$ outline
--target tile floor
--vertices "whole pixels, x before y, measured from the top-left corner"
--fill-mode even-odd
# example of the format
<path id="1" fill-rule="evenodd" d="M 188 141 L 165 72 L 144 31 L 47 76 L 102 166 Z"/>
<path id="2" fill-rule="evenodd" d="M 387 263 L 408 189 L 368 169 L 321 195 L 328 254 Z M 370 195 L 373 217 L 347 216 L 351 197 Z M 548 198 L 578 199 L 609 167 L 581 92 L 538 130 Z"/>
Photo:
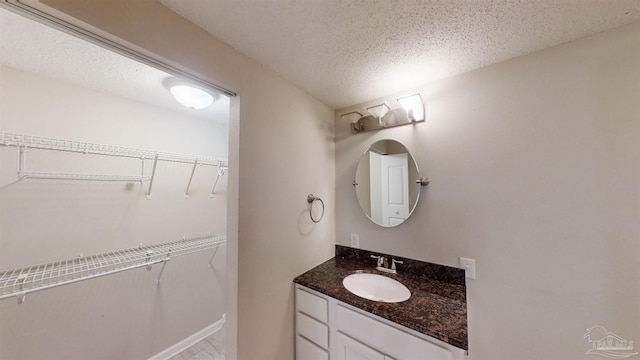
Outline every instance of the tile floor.
<path id="1" fill-rule="evenodd" d="M 168 360 L 225 360 L 224 343 L 225 331 L 224 327 L 222 329 L 200 341 L 182 352 L 172 357 Z"/>

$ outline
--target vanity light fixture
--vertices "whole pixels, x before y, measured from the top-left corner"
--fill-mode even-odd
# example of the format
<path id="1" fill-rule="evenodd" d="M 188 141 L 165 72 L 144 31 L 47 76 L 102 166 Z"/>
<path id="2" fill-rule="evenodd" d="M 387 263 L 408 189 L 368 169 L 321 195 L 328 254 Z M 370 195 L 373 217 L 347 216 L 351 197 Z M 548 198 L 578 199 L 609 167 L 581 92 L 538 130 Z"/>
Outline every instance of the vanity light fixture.
<path id="1" fill-rule="evenodd" d="M 360 113 L 356 111 L 352 111 L 354 112 L 351 112 L 341 115 L 341 118 L 346 121 L 347 121 L 352 124 L 359 120 L 359 119 L 363 117 L 364 116 Z"/>
<path id="2" fill-rule="evenodd" d="M 395 99 L 395 101 L 391 100 L 378 105 L 367 107 L 366 110 L 370 115 L 363 116 L 360 112 L 354 111 L 341 115 L 341 118 L 351 124 L 351 131 L 353 135 L 361 132 L 375 130 L 421 122 L 425 120 L 425 110 L 421 95 L 417 93 Z"/>
<path id="3" fill-rule="evenodd" d="M 198 110 L 203 109 L 211 105 L 215 100 L 212 94 L 201 88 L 191 85 L 188 83 L 177 78 L 171 78 L 166 81 L 167 87 L 177 102 L 186 107 L 191 109 Z"/>
<path id="4" fill-rule="evenodd" d="M 397 99 L 398 102 L 407 112 L 408 119 L 413 122 L 420 121 L 424 121 L 424 104 L 420 95 L 421 94 L 416 94 L 408 96 L 402 97 Z"/>
<path id="5" fill-rule="evenodd" d="M 389 111 L 390 109 L 385 103 L 371 107 L 368 107 L 367 110 L 370 114 L 379 119 L 383 118 Z"/>

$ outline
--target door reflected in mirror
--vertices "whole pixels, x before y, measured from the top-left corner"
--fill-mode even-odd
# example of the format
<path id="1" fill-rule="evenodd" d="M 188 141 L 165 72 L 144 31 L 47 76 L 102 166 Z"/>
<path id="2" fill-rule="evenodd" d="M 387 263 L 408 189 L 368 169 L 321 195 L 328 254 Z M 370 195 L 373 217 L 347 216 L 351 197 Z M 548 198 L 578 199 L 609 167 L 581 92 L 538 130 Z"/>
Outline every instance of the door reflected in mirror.
<path id="1" fill-rule="evenodd" d="M 392 227 L 402 224 L 412 213 L 415 208 L 419 198 L 421 185 L 414 180 L 421 178 L 415 160 L 404 145 L 397 141 L 385 139 L 376 142 L 369 147 L 361 157 L 357 167 L 354 185 L 360 206 L 368 218 L 375 223 L 384 227 Z"/>

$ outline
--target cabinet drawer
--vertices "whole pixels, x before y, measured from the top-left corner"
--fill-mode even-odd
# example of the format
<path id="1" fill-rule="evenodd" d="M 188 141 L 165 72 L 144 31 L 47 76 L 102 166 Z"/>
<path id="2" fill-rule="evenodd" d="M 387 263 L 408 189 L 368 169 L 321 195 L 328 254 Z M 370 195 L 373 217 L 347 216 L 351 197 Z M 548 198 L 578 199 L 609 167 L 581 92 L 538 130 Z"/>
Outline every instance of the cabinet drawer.
<path id="1" fill-rule="evenodd" d="M 297 288 L 296 291 L 296 307 L 298 312 L 301 312 L 326 324 L 328 321 L 328 303 L 327 299 L 317 296 L 301 289 Z"/>
<path id="2" fill-rule="evenodd" d="M 400 360 L 416 360 L 420 359 L 439 360 L 451 360 L 454 354 L 448 349 L 444 348 L 379 321 L 363 315 L 340 305 L 336 305 L 337 330 L 360 342 L 371 345 L 375 350 Z"/>
<path id="3" fill-rule="evenodd" d="M 328 349 L 328 326 L 302 313 L 298 312 L 296 315 L 297 333 L 303 336 L 307 339 L 313 342 L 324 349 Z"/>
<path id="4" fill-rule="evenodd" d="M 329 356 L 328 352 L 320 348 L 306 339 L 299 335 L 296 338 L 296 360 L 328 360 Z"/>

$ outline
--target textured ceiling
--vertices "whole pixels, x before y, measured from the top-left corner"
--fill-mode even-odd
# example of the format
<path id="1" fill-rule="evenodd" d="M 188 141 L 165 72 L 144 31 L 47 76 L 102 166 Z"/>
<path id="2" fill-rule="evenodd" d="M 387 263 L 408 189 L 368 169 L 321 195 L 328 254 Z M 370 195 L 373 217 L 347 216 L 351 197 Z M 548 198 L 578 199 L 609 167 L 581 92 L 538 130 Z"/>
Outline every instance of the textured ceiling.
<path id="1" fill-rule="evenodd" d="M 62 32 L 0 8 L 0 65 L 11 67 L 27 72 L 72 83 L 84 87 L 141 102 L 162 108 L 224 123 L 228 123 L 229 100 L 226 96 L 216 95 L 216 100 L 211 107 L 201 110 L 190 110 L 178 104 L 164 86 L 162 81 L 173 76 L 166 73 Z"/>
<path id="2" fill-rule="evenodd" d="M 525 1 L 455 0 L 427 1 L 411 0 L 297 0 L 159 0 L 166 6 L 251 58 L 295 84 L 334 109 L 338 109 L 420 86 L 434 80 L 465 72 L 640 20 L 640 0 L 529 0 Z"/>

